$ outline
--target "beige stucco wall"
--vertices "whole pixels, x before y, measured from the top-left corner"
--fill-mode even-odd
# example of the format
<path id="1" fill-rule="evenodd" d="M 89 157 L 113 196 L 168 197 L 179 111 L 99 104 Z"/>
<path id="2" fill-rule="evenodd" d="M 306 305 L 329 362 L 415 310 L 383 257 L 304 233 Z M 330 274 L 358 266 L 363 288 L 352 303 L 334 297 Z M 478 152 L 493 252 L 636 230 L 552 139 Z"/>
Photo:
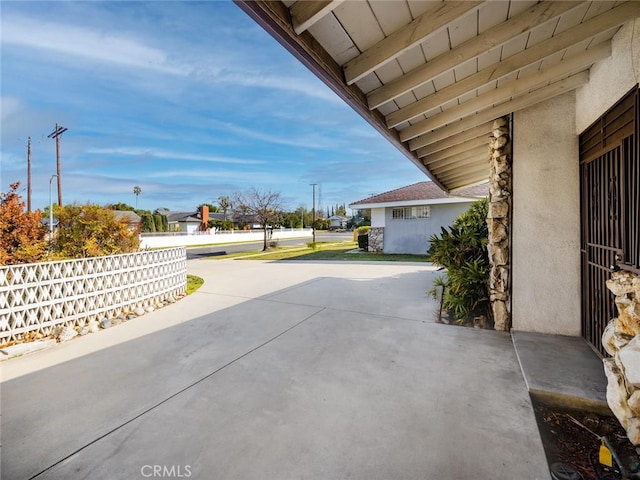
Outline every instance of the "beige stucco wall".
<path id="1" fill-rule="evenodd" d="M 514 114 L 513 149 L 512 318 L 513 329 L 567 335 L 580 335 L 580 225 L 578 143 L 575 122 L 575 94 L 569 93 Z"/>
<path id="2" fill-rule="evenodd" d="M 636 19 L 627 23 L 617 32 L 612 41 L 612 56 L 594 65 L 591 70 L 589 83 L 576 91 L 576 132 L 580 134 L 637 84 L 640 83 L 640 19 Z"/>

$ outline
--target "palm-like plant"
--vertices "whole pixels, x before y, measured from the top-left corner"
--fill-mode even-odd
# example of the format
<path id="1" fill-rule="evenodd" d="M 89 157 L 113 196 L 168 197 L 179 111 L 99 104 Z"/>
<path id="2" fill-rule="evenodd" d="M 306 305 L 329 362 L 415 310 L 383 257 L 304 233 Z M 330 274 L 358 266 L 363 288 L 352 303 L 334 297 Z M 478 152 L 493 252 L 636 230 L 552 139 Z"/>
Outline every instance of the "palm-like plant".
<path id="1" fill-rule="evenodd" d="M 137 186 L 134 186 L 133 191 L 133 192 L 136 196 L 136 210 L 137 208 L 137 203 L 139 194 L 142 192 L 141 187 Z"/>
<path id="2" fill-rule="evenodd" d="M 484 315 L 491 322 L 489 286 L 489 276 L 490 266 L 487 253 L 488 231 L 486 220 L 488 209 L 488 202 L 483 200 L 473 204 L 468 211 L 459 216 L 449 229 L 442 227 L 440 236 L 434 234 L 430 239 L 428 257 L 430 261 L 446 270 L 446 276 L 440 278 L 430 294 L 437 294 L 437 286 L 444 287 L 442 306 L 454 316 L 461 323 L 471 320 L 475 315 Z"/>

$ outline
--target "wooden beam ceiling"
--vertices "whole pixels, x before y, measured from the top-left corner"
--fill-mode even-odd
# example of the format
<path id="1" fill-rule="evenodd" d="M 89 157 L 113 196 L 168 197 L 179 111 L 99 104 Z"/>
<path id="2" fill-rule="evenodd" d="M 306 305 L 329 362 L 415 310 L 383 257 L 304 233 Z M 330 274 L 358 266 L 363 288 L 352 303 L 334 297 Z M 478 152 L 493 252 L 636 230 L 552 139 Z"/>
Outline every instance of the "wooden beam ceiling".
<path id="1" fill-rule="evenodd" d="M 457 18 L 474 10 L 483 3 L 480 1 L 470 0 L 457 2 L 443 2 L 423 14 L 404 27 L 398 30 L 344 65 L 344 73 L 347 85 L 351 85 L 384 64 L 396 58 L 406 51 L 419 44 Z"/>
<path id="2" fill-rule="evenodd" d="M 544 23 L 568 10 L 577 6 L 576 2 L 542 2 L 522 13 L 468 40 L 457 47 L 447 51 L 423 65 L 412 70 L 398 79 L 390 82 L 368 94 L 367 98 L 370 110 L 376 108 L 396 98 L 450 70 L 460 64 L 484 53 L 506 42 L 521 33 Z"/>
<path id="3" fill-rule="evenodd" d="M 454 108 L 449 109 L 438 115 L 440 124 L 443 125 L 451 121 L 512 97 L 523 94 L 540 85 L 547 83 L 552 83 L 568 75 L 589 68 L 599 60 L 610 56 L 611 50 L 610 42 L 607 41 L 575 56 L 570 57 L 551 66 L 539 70 L 532 75 L 507 83 L 470 101 L 465 102 Z M 386 117 L 388 127 L 393 127 L 427 112 L 422 105 L 431 97 L 427 97 L 424 102 L 419 101 L 395 112 Z M 443 103 L 450 101 L 453 95 L 459 96 L 460 91 L 465 90 L 460 85 L 464 82 L 458 82 L 448 89 L 444 89 L 439 92 L 445 93 L 449 91 L 449 95 L 437 95 Z M 433 117 L 419 123 L 426 125 L 433 122 Z M 438 127 L 430 127 L 427 131 Z"/>
<path id="4" fill-rule="evenodd" d="M 568 78 L 531 92 L 526 96 L 517 98 L 470 116 L 429 133 L 425 133 L 421 124 L 414 131 L 411 126 L 399 133 L 402 141 L 411 139 L 409 147 L 412 151 L 436 141 L 441 140 L 451 134 L 460 133 L 466 129 L 528 107 L 575 89 L 584 84 L 588 81 L 588 72 L 582 72 Z"/>

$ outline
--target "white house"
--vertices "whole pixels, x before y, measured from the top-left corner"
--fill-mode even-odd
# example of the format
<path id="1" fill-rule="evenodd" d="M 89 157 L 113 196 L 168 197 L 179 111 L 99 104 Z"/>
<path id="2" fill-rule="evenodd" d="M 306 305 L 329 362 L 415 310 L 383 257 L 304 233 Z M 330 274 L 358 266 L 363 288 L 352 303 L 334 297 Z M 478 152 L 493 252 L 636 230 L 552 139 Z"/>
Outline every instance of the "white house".
<path id="1" fill-rule="evenodd" d="M 442 227 L 450 226 L 456 217 L 468 209 L 473 202 L 488 195 L 488 188 L 487 184 L 472 188 L 458 195 L 449 195 L 431 181 L 424 181 L 363 199 L 348 205 L 353 209 L 371 209 L 371 229 L 369 233 L 369 250 L 387 253 L 400 253 L 425 254 L 428 248 L 428 239 L 434 234 L 440 233 Z"/>

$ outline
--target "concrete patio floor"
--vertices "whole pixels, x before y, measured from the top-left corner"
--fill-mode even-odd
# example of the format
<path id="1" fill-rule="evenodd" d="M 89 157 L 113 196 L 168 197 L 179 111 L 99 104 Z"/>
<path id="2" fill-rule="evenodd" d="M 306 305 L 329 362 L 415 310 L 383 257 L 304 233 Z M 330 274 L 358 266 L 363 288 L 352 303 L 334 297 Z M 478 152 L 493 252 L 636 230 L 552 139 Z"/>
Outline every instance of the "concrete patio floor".
<path id="1" fill-rule="evenodd" d="M 527 391 L 509 334 L 434 324 L 434 303 L 424 294 L 437 274 L 426 264 L 272 262 L 220 260 L 190 260 L 189 271 L 206 279 L 202 289 L 182 301 L 116 327 L 2 363 L 2 479 L 130 479 L 147 478 L 246 479 L 488 479 L 549 479 L 548 468 Z"/>

